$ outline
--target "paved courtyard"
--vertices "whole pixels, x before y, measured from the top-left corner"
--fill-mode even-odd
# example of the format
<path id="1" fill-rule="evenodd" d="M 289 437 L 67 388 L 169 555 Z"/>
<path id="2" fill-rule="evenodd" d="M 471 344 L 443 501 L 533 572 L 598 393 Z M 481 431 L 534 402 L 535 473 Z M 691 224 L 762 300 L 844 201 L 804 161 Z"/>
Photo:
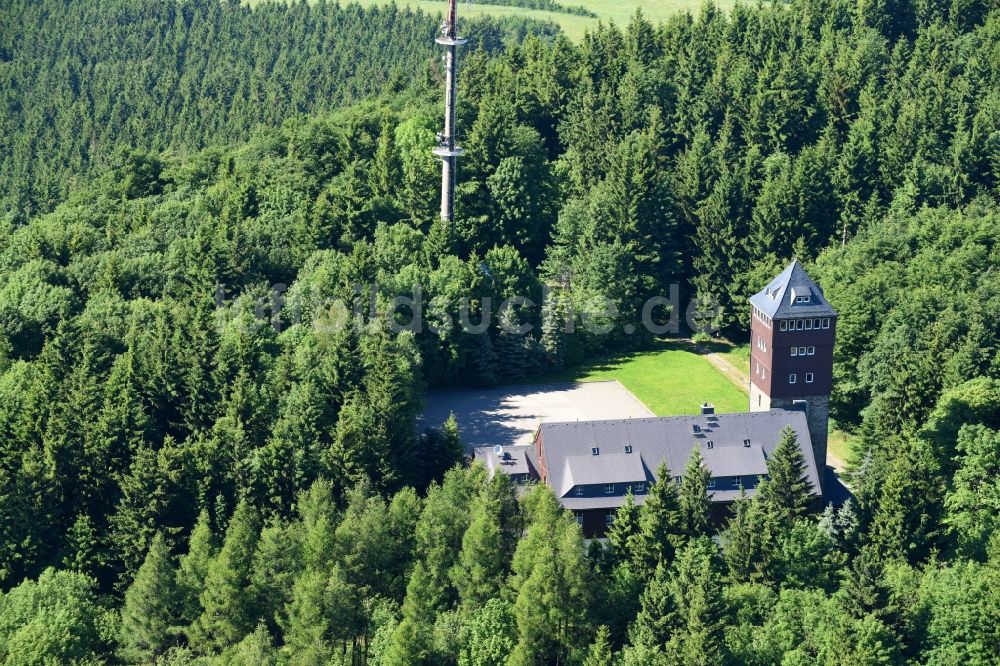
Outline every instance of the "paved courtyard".
<path id="1" fill-rule="evenodd" d="M 418 424 L 421 429 L 440 426 L 453 411 L 459 424 L 463 442 L 471 452 L 473 447 L 501 445 L 510 446 L 530 444 L 535 430 L 542 421 L 555 422 L 633 418 L 654 416 L 645 406 L 617 381 L 600 381 L 596 382 L 509 386 L 487 389 L 471 389 L 430 391 L 426 396 L 426 406 Z"/>

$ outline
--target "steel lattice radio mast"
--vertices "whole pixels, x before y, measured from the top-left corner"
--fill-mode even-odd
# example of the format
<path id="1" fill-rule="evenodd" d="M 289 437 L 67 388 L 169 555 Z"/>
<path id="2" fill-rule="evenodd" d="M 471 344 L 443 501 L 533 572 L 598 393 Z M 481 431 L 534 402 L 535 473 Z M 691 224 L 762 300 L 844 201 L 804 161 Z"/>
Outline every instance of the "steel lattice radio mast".
<path id="1" fill-rule="evenodd" d="M 466 43 L 465 39 L 457 36 L 457 0 L 449 0 L 448 11 L 439 35 L 435 41 L 445 47 L 446 92 L 445 99 L 445 120 L 444 131 L 438 134 L 438 147 L 432 152 L 442 160 L 441 220 L 450 225 L 454 216 L 454 196 L 456 173 L 456 159 L 464 151 L 456 144 L 455 129 L 455 115 L 457 47 Z"/>

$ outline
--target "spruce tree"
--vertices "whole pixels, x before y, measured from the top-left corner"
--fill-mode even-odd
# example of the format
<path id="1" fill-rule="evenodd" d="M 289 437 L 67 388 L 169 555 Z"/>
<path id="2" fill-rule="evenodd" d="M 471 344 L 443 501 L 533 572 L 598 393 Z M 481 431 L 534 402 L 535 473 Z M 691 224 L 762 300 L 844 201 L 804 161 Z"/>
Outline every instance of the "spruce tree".
<path id="1" fill-rule="evenodd" d="M 674 630 L 666 649 L 667 655 L 672 655 L 677 663 L 692 664 L 716 664 L 725 662 L 723 630 L 726 617 L 717 562 L 718 554 L 716 545 L 708 537 L 702 536 L 680 550 L 671 569 L 669 584 L 669 594 L 673 601 L 671 620 Z"/>
<path id="2" fill-rule="evenodd" d="M 699 448 L 694 446 L 682 479 L 679 494 L 679 501 L 681 528 L 686 537 L 690 539 L 709 534 L 710 530 L 711 506 L 708 490 L 708 484 L 711 478 L 711 473 L 704 464 Z"/>
<path id="3" fill-rule="evenodd" d="M 591 644 L 586 657 L 582 666 L 613 666 L 614 661 L 610 639 L 610 629 L 605 625 L 601 625 L 598 629 L 595 639 Z"/>
<path id="4" fill-rule="evenodd" d="M 619 563 L 629 558 L 631 551 L 631 545 L 639 531 L 639 520 L 641 509 L 635 502 L 634 496 L 630 489 L 626 495 L 624 501 L 615 513 L 614 520 L 606 533 L 607 543 L 604 557 L 608 570 L 612 569 Z"/>
<path id="5" fill-rule="evenodd" d="M 120 657 L 130 663 L 150 663 L 169 646 L 172 636 L 171 630 L 176 620 L 176 588 L 175 573 L 169 549 L 161 533 L 157 532 L 131 586 L 126 590 L 119 635 Z"/>
<path id="6" fill-rule="evenodd" d="M 474 502 L 470 510 L 471 518 L 462 540 L 462 548 L 456 564 L 451 571 L 451 579 L 457 590 L 463 606 L 470 609 L 479 607 L 495 595 L 499 590 L 507 563 L 501 545 L 503 536 L 496 503 L 491 501 L 485 492 L 481 492 Z"/>
<path id="7" fill-rule="evenodd" d="M 792 519 L 806 515 L 813 501 L 811 494 L 812 487 L 807 477 L 805 460 L 798 443 L 796 433 L 787 425 L 782 431 L 778 444 L 768 460 L 769 481 L 758 488 L 757 499 L 779 517 L 783 524 L 789 524 Z"/>
<path id="8" fill-rule="evenodd" d="M 210 563 L 215 556 L 215 543 L 207 510 L 201 510 L 198 520 L 190 536 L 187 553 L 180 558 L 177 573 L 178 614 L 180 622 L 186 626 L 192 625 L 200 615 L 202 611 L 200 596 L 203 590 Z"/>
<path id="9" fill-rule="evenodd" d="M 647 580 L 652 576 L 659 563 L 669 564 L 672 559 L 680 534 L 679 502 L 676 488 L 665 464 L 661 462 L 656 473 L 656 480 L 651 486 L 639 513 L 639 531 L 635 538 L 634 559 Z"/>
<path id="10" fill-rule="evenodd" d="M 204 590 L 200 597 L 203 611 L 196 624 L 192 642 L 203 651 L 225 648 L 238 642 L 253 629 L 255 616 L 250 585 L 251 565 L 260 530 L 260 522 L 256 512 L 244 499 L 238 504 L 229 524 L 223 546 L 218 555 L 211 561 L 206 574 Z"/>

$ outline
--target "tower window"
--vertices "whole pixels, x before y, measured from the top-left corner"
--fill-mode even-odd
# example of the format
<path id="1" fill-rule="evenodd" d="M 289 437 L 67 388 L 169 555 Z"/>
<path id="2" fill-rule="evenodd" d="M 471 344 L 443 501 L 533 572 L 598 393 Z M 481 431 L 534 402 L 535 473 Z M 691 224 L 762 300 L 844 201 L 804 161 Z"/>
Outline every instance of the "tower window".
<path id="1" fill-rule="evenodd" d="M 797 381 L 797 377 L 796 373 L 791 373 L 789 376 L 789 384 L 795 384 Z"/>
<path id="2" fill-rule="evenodd" d="M 809 346 L 808 349 L 808 355 L 811 356 L 815 355 L 815 346 Z"/>
<path id="3" fill-rule="evenodd" d="M 823 321 L 823 329 L 829 329 L 830 327 L 830 319 L 828 318 L 824 318 Z"/>
<path id="4" fill-rule="evenodd" d="M 805 325 L 805 330 L 812 330 L 813 326 L 813 320 L 811 319 L 807 319 L 803 321 Z"/>
<path id="5" fill-rule="evenodd" d="M 796 330 L 804 330 L 804 320 L 800 319 L 796 321 Z"/>
<path id="6" fill-rule="evenodd" d="M 787 320 L 781 320 L 781 321 L 779 326 L 781 331 L 786 331 L 788 327 L 788 323 Z"/>
<path id="7" fill-rule="evenodd" d="M 814 320 L 814 328 L 819 330 L 822 326 L 822 320 L 818 318 Z"/>
<path id="8" fill-rule="evenodd" d="M 814 373 L 809 372 L 811 373 L 806 373 L 805 380 L 806 383 L 813 383 L 814 381 Z"/>
<path id="9" fill-rule="evenodd" d="M 807 347 L 803 346 L 802 347 L 798 347 L 798 355 L 803 356 L 807 355 Z"/>
<path id="10" fill-rule="evenodd" d="M 790 351 L 791 351 L 791 356 L 793 356 L 793 357 L 798 355 L 798 348 L 796 347 L 792 347 Z"/>

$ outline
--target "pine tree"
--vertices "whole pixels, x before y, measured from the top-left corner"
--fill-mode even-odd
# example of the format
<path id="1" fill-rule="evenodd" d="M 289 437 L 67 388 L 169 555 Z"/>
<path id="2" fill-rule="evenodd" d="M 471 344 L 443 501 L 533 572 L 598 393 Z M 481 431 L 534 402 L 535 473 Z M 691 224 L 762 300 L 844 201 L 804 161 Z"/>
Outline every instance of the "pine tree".
<path id="1" fill-rule="evenodd" d="M 204 651 L 224 648 L 239 642 L 254 626 L 253 602 L 249 579 L 253 555 L 260 532 L 260 522 L 255 510 L 244 499 L 238 505 L 230 521 L 223 546 L 219 553 L 211 562 L 206 573 L 204 589 L 200 597 L 203 611 L 196 624 L 192 642 Z"/>
<path id="2" fill-rule="evenodd" d="M 161 533 L 157 532 L 153 538 L 146 556 L 125 596 L 119 635 L 120 656 L 126 661 L 132 663 L 150 663 L 169 646 L 176 617 L 176 588 L 175 573 L 169 549 Z"/>
<path id="3" fill-rule="evenodd" d="M 778 444 L 768 460 L 769 481 L 758 488 L 757 497 L 769 510 L 775 512 L 783 524 L 789 524 L 793 518 L 805 516 L 813 502 L 811 494 L 812 487 L 806 475 L 805 459 L 798 444 L 797 436 L 790 426 L 786 426 L 782 431 Z"/>
<path id="4" fill-rule="evenodd" d="M 685 535 L 690 539 L 710 534 L 711 502 L 708 491 L 708 484 L 711 478 L 711 473 L 704 464 L 699 448 L 694 446 L 683 476 L 679 493 L 679 503 L 681 527 Z"/>

